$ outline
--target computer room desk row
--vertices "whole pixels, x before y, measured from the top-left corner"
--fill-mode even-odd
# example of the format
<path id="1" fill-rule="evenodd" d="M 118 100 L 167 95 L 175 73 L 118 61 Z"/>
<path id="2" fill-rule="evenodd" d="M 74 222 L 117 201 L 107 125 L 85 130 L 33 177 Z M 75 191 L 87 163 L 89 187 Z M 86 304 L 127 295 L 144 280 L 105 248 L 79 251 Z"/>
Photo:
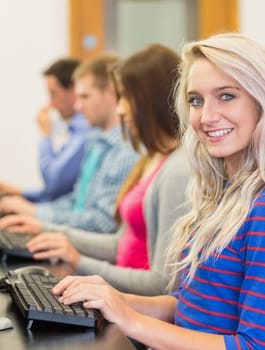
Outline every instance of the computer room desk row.
<path id="1" fill-rule="evenodd" d="M 75 327 L 67 325 L 46 322 L 36 321 L 30 331 L 26 329 L 26 323 L 17 307 L 13 302 L 10 294 L 0 292 L 0 317 L 8 317 L 13 323 L 14 328 L 0 331 L 0 349 L 26 350 L 31 349 L 42 350 L 58 350 L 62 349 L 81 350 L 85 349 L 94 350 L 115 350 L 119 349 L 126 350 L 136 349 L 127 338 L 121 332 L 115 325 L 108 324 L 100 331 L 83 327 Z M 69 266 L 63 263 L 53 265 L 38 263 L 24 259 L 9 257 L 6 261 L 2 261 L 0 268 L 0 276 L 2 277 L 6 274 L 7 270 L 13 270 L 26 265 L 37 265 L 45 267 L 51 271 L 53 275 L 61 279 L 72 272 Z"/>

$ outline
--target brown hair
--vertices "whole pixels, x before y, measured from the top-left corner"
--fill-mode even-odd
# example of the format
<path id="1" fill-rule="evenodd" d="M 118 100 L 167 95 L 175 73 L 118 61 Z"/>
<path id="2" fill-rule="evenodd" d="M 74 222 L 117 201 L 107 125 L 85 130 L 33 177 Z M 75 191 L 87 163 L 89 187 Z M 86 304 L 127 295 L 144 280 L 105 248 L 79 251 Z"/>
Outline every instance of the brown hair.
<path id="1" fill-rule="evenodd" d="M 131 105 L 135 125 L 137 129 L 138 137 L 131 136 L 132 145 L 138 152 L 142 143 L 148 153 L 140 159 L 123 185 L 118 195 L 116 203 L 118 207 L 123 197 L 141 177 L 151 158 L 154 153 L 158 152 L 166 154 L 171 152 L 176 146 L 176 139 L 180 139 L 179 119 L 174 108 L 174 87 L 176 82 L 179 78 L 179 73 L 178 66 L 180 62 L 180 56 L 173 50 L 160 44 L 153 44 L 129 57 L 128 59 L 120 63 L 114 70 L 114 82 L 119 93 L 127 99 Z M 172 145 L 171 149 L 161 136 L 172 137 Z M 117 208 L 115 216 L 120 223 L 120 216 Z"/>
<path id="2" fill-rule="evenodd" d="M 111 66 L 115 65 L 119 61 L 119 57 L 117 54 L 104 52 L 86 61 L 79 66 L 75 71 L 73 75 L 74 82 L 75 81 L 91 73 L 95 78 L 95 82 L 97 86 L 101 89 L 105 89 L 108 85 L 110 81 L 110 76 L 109 71 Z"/>

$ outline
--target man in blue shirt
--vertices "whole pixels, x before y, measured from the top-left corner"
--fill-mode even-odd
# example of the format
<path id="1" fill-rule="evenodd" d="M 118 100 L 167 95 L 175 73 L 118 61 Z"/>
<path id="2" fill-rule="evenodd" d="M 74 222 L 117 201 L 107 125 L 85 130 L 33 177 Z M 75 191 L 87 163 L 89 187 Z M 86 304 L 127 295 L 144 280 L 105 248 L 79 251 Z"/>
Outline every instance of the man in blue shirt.
<path id="1" fill-rule="evenodd" d="M 74 71 L 80 63 L 80 60 L 70 59 L 60 59 L 49 66 L 43 73 L 47 90 L 49 95 L 49 104 L 41 109 L 37 116 L 37 120 L 40 131 L 42 135 L 39 148 L 39 164 L 40 170 L 43 180 L 43 188 L 39 190 L 30 189 L 23 191 L 7 184 L 3 183 L 0 184 L 0 191 L 7 193 L 23 195 L 27 199 L 33 202 L 39 202 L 50 201 L 72 191 L 75 182 L 78 175 L 83 157 L 85 143 L 87 138 L 88 126 L 87 121 L 81 113 L 74 110 L 75 97 L 72 76 Z M 58 111 L 59 117 L 56 124 L 54 122 L 54 111 Z M 60 124 L 60 130 L 57 129 Z"/>
<path id="2" fill-rule="evenodd" d="M 117 55 L 105 53 L 80 65 L 74 74 L 76 101 L 76 109 L 82 112 L 87 118 L 91 126 L 95 127 L 90 133 L 80 175 L 71 193 L 51 202 L 35 205 L 17 197 L 4 197 L 0 202 L 0 211 L 6 211 L 29 215 L 37 218 L 43 222 L 49 222 L 57 224 L 62 224 L 83 229 L 88 231 L 105 232 L 114 232 L 118 228 L 113 218 L 115 207 L 115 200 L 120 187 L 130 172 L 138 157 L 129 144 L 124 143 L 119 119 L 116 112 L 117 100 L 115 89 L 108 73 L 109 67 L 118 62 Z"/>

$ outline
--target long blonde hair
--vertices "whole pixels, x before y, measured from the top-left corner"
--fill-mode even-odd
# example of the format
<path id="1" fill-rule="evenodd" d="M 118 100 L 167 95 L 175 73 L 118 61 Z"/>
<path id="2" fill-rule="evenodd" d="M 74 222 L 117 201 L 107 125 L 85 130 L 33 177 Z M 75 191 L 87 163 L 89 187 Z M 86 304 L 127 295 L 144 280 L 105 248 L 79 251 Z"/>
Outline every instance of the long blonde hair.
<path id="1" fill-rule="evenodd" d="M 265 183 L 265 120 L 264 116 L 265 104 L 265 46 L 258 42 L 246 36 L 239 34 L 227 33 L 213 36 L 205 40 L 187 44 L 183 47 L 181 74 L 180 82 L 177 88 L 176 107 L 180 118 L 181 126 L 184 131 L 184 144 L 187 148 L 193 176 L 188 187 L 188 199 L 191 205 L 191 211 L 176 223 L 175 234 L 168 256 L 168 262 L 170 266 L 174 266 L 170 285 L 173 286 L 178 272 L 189 266 L 188 280 L 191 280 L 199 264 L 209 258 L 210 254 L 219 254 L 231 241 L 243 223 L 254 199 L 264 187 Z M 249 145 L 245 151 L 243 159 L 237 172 L 229 183 L 225 189 L 226 176 L 223 158 L 212 158 L 206 148 L 200 141 L 189 123 L 189 105 L 187 101 L 187 88 L 189 71 L 194 61 L 202 57 L 208 60 L 217 67 L 240 84 L 256 101 L 260 112 L 260 117 Z M 186 257 L 181 261 L 181 253 L 187 245 L 191 247 Z"/>

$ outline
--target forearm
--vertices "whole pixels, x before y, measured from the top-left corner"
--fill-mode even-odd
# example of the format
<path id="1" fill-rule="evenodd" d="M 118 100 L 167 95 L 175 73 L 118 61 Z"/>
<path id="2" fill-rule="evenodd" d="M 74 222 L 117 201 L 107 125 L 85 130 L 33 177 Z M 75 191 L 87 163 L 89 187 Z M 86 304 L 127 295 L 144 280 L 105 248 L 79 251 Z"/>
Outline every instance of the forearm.
<path id="1" fill-rule="evenodd" d="M 53 232 L 62 232 L 64 233 L 68 230 L 68 226 L 62 225 L 60 225 L 52 223 L 45 221 L 46 222 L 42 222 L 42 226 L 41 231 L 44 232 L 48 231 Z"/>
<path id="2" fill-rule="evenodd" d="M 64 232 L 68 237 L 77 250 L 82 254 L 89 257 L 101 260 L 105 260 L 115 264 L 116 260 L 116 256 L 117 246 L 119 240 L 122 234 L 122 229 L 117 232 L 108 234 L 103 233 L 99 233 L 81 230 L 68 227 Z"/>
<path id="3" fill-rule="evenodd" d="M 126 303 L 133 308 L 136 312 L 131 312 L 129 317 L 126 318 L 126 322 L 121 321 L 118 325 L 126 335 L 139 341 L 157 350 L 225 350 L 224 336 L 194 331 L 182 328 L 175 325 L 173 323 L 176 307 L 177 299 L 171 296 L 145 297 L 129 294 L 121 294 Z"/>
<path id="4" fill-rule="evenodd" d="M 55 156 L 50 156 L 43 160 L 43 164 L 45 161 L 46 165 L 42 170 L 42 173 L 45 180 L 46 188 L 47 193 L 66 193 L 70 191 L 74 184 L 79 173 L 80 165 L 82 160 L 83 154 L 83 139 L 76 139 L 62 149 L 60 153 Z"/>
<path id="5" fill-rule="evenodd" d="M 115 265 L 115 261 L 107 260 L 97 259 L 87 256 L 81 255 L 81 256 L 77 270 L 77 274 L 86 275 L 99 275 L 104 278 L 107 282 L 120 291 L 127 293 L 132 293 L 140 295 L 156 296 L 161 294 L 164 292 L 164 288 L 163 279 L 160 273 L 153 271 L 149 271 L 138 269 L 128 268 L 122 267 Z"/>
<path id="6" fill-rule="evenodd" d="M 101 233 L 114 233 L 117 229 L 117 225 L 113 218 L 112 212 L 112 208 L 110 205 L 108 209 L 104 208 L 89 208 L 88 210 L 84 210 L 82 213 L 74 212 L 68 212 L 67 217 L 65 221 L 69 226 L 88 231 L 91 231 Z M 62 223 L 63 221 L 59 222 Z"/>
<path id="7" fill-rule="evenodd" d="M 71 242 L 78 251 L 84 256 L 84 260 L 80 269 L 81 274 L 84 266 L 90 264 L 86 264 L 86 257 L 88 257 L 101 260 L 105 260 L 110 262 L 115 263 L 116 259 L 116 254 L 117 244 L 121 235 L 122 235 L 123 230 L 119 230 L 118 232 L 108 234 L 92 232 L 91 231 L 83 230 L 64 225 L 60 225 L 51 223 L 44 222 L 42 226 L 42 232 L 46 231 L 55 232 L 62 232 L 69 238 Z M 86 272 L 89 273 L 89 271 Z"/>
<path id="8" fill-rule="evenodd" d="M 64 225 L 62 224 L 69 225 L 68 221 L 70 220 L 71 214 L 72 212 L 70 211 L 72 207 L 73 200 L 72 199 L 72 195 L 71 193 L 51 202 L 37 204 L 36 209 L 36 216 L 40 221 L 47 222 L 59 225 Z"/>
<path id="9" fill-rule="evenodd" d="M 32 190 L 26 189 L 25 191 L 24 189 L 23 195 L 26 199 L 32 202 L 38 202 L 42 199 L 43 195 L 43 190 Z"/>
<path id="10" fill-rule="evenodd" d="M 159 319 L 166 322 L 173 323 L 174 319 L 175 309 L 176 311 L 177 298 L 168 295 L 166 296 L 157 296 L 153 297 L 147 296 L 141 296 L 133 294 L 126 294 L 122 294 L 122 295 L 125 302 L 135 310 L 138 312 L 154 318 Z"/>
<path id="11" fill-rule="evenodd" d="M 126 335 L 143 343 L 157 350 L 225 350 L 224 337 L 221 335 L 212 334 L 185 329 L 172 324 L 170 324 L 136 312 L 132 312 L 130 319 L 123 323 L 122 325 L 117 324 Z"/>
<path id="12" fill-rule="evenodd" d="M 58 225 L 64 225 L 77 228 L 78 229 L 95 232 L 101 233 L 110 232 L 116 232 L 117 226 L 111 214 L 104 212 L 97 208 L 90 208 L 80 213 L 72 210 L 72 200 L 66 201 L 64 199 L 65 196 L 52 203 L 46 204 L 39 204 L 37 207 L 37 218 L 41 221 L 45 222 L 49 222 Z"/>
<path id="13" fill-rule="evenodd" d="M 39 162 L 40 170 L 44 179 L 45 179 L 46 169 L 47 166 L 49 166 L 50 160 L 51 158 L 52 160 L 55 156 L 54 152 L 53 151 L 52 142 L 51 138 L 47 136 L 48 137 L 43 137 L 43 138 L 40 143 L 39 148 Z"/>

